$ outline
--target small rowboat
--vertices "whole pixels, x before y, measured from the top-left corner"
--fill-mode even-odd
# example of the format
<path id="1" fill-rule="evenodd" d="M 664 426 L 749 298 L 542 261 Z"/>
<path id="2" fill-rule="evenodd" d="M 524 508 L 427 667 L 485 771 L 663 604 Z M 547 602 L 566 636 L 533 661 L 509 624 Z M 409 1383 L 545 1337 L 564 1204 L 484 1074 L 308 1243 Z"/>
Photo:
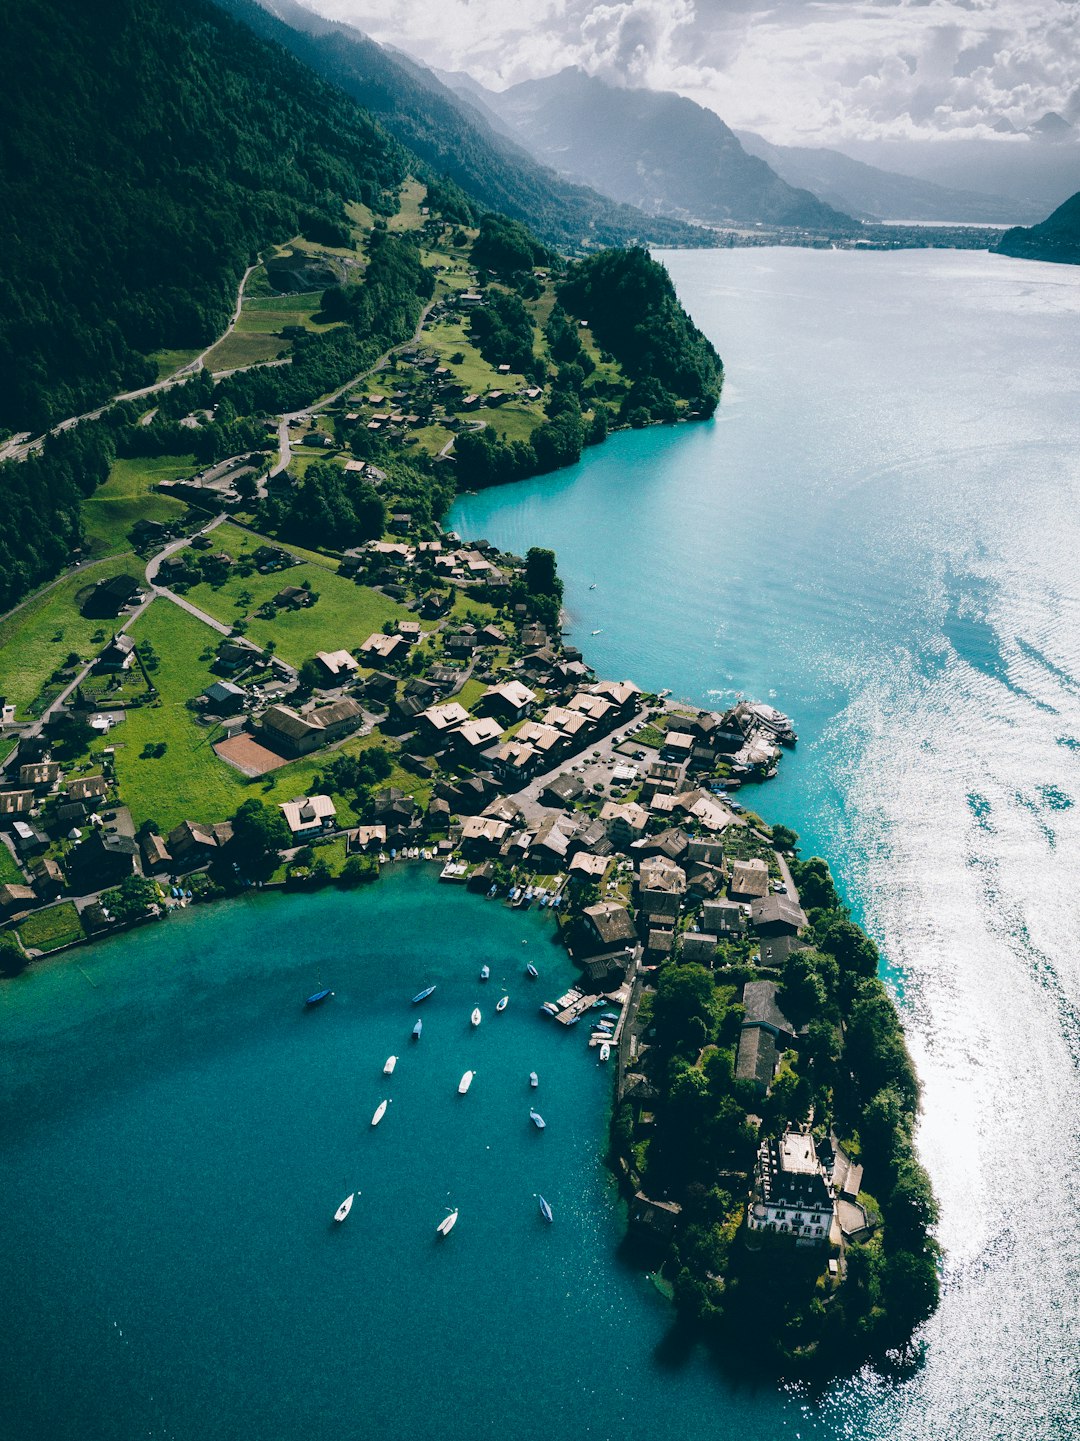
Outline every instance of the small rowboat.
<path id="1" fill-rule="evenodd" d="M 449 1234 L 455 1225 L 458 1219 L 459 1211 L 454 1209 L 438 1224 L 436 1229 L 438 1234 L 444 1237 Z"/>
<path id="2" fill-rule="evenodd" d="M 432 985 L 417 993 L 412 999 L 412 1004 L 419 1004 L 428 998 L 436 990 L 436 985 Z"/>
<path id="3" fill-rule="evenodd" d="M 305 1007 L 311 1008 L 320 1005 L 335 994 L 332 989 L 327 988 L 318 991 L 308 996 L 305 1001 Z"/>
<path id="4" fill-rule="evenodd" d="M 352 1193 L 342 1202 L 335 1213 L 333 1218 L 335 1223 L 340 1223 L 344 1221 L 348 1215 L 352 1207 L 356 1193 Z"/>
<path id="5" fill-rule="evenodd" d="M 378 1126 L 385 1114 L 388 1106 L 388 1101 L 384 1099 L 379 1105 L 373 1115 L 371 1123 L 372 1127 Z"/>
<path id="6" fill-rule="evenodd" d="M 551 1223 L 553 1220 L 552 1210 L 549 1204 L 542 1195 L 538 1195 L 538 1199 L 540 1211 L 545 1221 Z"/>
<path id="7" fill-rule="evenodd" d="M 392 1075 L 395 1069 L 397 1062 L 397 1056 L 391 1055 L 384 1064 L 383 1073 L 385 1075 Z"/>
<path id="8" fill-rule="evenodd" d="M 463 1075 L 459 1083 L 458 1090 L 458 1095 L 463 1095 L 467 1093 L 474 1078 L 475 1072 L 471 1070 L 467 1070 Z"/>
<path id="9" fill-rule="evenodd" d="M 531 962 L 526 965 L 526 972 L 531 979 L 538 979 L 539 973 L 535 966 Z"/>
<path id="10" fill-rule="evenodd" d="M 503 1012 L 507 1007 L 509 999 L 508 995 L 503 995 L 496 1006 L 496 1011 L 499 1013 Z"/>
<path id="11" fill-rule="evenodd" d="M 533 1109 L 530 1112 L 530 1118 L 538 1130 L 545 1129 L 546 1123 L 543 1117 Z"/>

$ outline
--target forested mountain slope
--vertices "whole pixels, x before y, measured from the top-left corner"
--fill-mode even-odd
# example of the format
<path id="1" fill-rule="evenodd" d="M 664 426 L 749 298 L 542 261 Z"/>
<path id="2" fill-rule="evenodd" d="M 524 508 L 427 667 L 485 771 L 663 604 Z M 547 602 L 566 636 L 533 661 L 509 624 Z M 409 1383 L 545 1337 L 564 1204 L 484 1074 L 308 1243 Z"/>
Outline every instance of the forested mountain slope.
<path id="1" fill-rule="evenodd" d="M 467 106 L 431 72 L 403 55 L 389 52 L 352 27 L 323 19 L 293 0 L 217 0 L 222 7 L 262 37 L 281 44 L 324 78 L 341 87 L 438 175 L 449 177 L 481 206 L 526 222 L 546 242 L 568 250 L 624 243 L 633 240 L 658 244 L 711 244 L 711 237 L 679 221 L 645 213 L 569 180 L 534 159 L 525 148 L 497 132 L 472 105 Z"/>
<path id="2" fill-rule="evenodd" d="M 344 226 L 343 199 L 357 199 L 380 211 L 409 168 L 407 156 L 354 102 L 276 47 L 265 44 L 205 0 L 10 0 L 0 8 L 0 52 L 9 58 L 0 95 L 0 207 L 8 234 L 0 280 L 0 425 L 35 430 L 156 375 L 143 355 L 161 346 L 195 346 L 208 342 L 228 319 L 242 272 L 260 245 L 300 231 L 328 241 Z"/>
<path id="3" fill-rule="evenodd" d="M 1028 228 L 1016 227 L 1006 232 L 997 247 L 998 252 L 1015 257 L 1078 264 L 1080 260 L 1080 191 L 1056 209 L 1046 220 Z"/>

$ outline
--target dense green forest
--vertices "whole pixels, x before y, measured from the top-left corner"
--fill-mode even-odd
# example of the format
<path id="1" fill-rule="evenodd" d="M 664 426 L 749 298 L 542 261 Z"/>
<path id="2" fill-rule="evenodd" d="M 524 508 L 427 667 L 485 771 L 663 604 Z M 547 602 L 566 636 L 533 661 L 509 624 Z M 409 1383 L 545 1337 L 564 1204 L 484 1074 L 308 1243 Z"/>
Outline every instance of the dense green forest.
<path id="1" fill-rule="evenodd" d="M 6 218 L 7 240 L 0 278 L 0 425 L 38 430 L 121 389 L 151 382 L 156 373 L 142 355 L 159 347 L 204 345 L 224 328 L 242 271 L 262 245 L 306 230 L 326 240 L 342 233 L 344 199 L 362 200 L 378 211 L 392 208 L 387 195 L 406 176 L 407 156 L 351 99 L 202 0 L 11 0 L 0 9 L 0 51 L 19 62 L 8 65 L 0 98 L 0 206 Z"/>
<path id="2" fill-rule="evenodd" d="M 1015 257 L 1074 264 L 1080 264 L 1080 192 L 1064 202 L 1045 220 L 1031 227 L 1015 227 L 1005 232 L 996 248 L 999 253 Z"/>
<path id="3" fill-rule="evenodd" d="M 368 110 L 425 165 L 424 178 L 447 177 L 461 187 L 483 210 L 493 210 L 525 222 L 546 242 L 570 250 L 640 241 L 656 244 L 706 246 L 715 243 L 709 232 L 670 218 L 652 216 L 567 179 L 537 161 L 439 82 L 433 74 L 400 53 L 391 54 L 351 27 L 327 21 L 291 0 L 275 0 L 273 15 L 253 0 L 218 0 L 223 7 L 262 36 L 283 45 L 321 76 L 339 86 Z"/>
<path id="4" fill-rule="evenodd" d="M 878 975 L 878 948 L 849 917 L 823 859 L 793 860 L 790 865 L 810 922 L 807 949 L 793 953 L 782 970 L 777 1000 L 794 1025 L 807 1028 L 797 1050 L 787 1051 L 767 1097 L 734 1076 L 735 1053 L 743 1012 L 739 999 L 744 983 L 759 977 L 748 941 L 721 945 L 715 969 L 672 961 L 662 968 L 651 1007 L 654 1046 L 645 1064 L 657 1095 L 655 1132 L 647 1143 L 634 1145 L 632 1111 L 625 1104 L 613 1121 L 616 1149 L 633 1155 L 649 1194 L 680 1198 L 685 1221 L 672 1255 L 679 1308 L 729 1348 L 749 1348 L 758 1359 L 770 1353 L 776 1363 L 828 1369 L 901 1347 L 938 1304 L 937 1246 L 928 1233 L 937 1216 L 930 1183 L 913 1150 L 919 1087 L 894 1004 Z M 846 1247 L 847 1278 L 832 1296 L 821 1286 L 822 1255 L 780 1243 L 751 1250 L 743 1245 L 741 1230 L 757 1139 L 749 1114 L 760 1115 L 762 1136 L 810 1122 L 819 1137 L 834 1127 L 849 1153 L 865 1164 L 868 1210 L 880 1224 L 869 1241 Z"/>

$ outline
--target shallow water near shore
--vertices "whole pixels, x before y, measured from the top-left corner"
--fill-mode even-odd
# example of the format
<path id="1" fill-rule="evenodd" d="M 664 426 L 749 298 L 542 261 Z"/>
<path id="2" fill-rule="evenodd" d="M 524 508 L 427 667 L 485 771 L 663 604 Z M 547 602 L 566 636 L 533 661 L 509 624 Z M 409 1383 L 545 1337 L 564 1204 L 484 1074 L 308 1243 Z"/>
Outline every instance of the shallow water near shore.
<path id="1" fill-rule="evenodd" d="M 452 518 L 462 531 L 519 550 L 546 543 L 558 549 L 575 636 L 597 669 L 715 706 L 739 692 L 773 700 L 795 716 L 802 739 L 774 782 L 747 799 L 830 858 L 853 907 L 883 945 L 926 1091 L 919 1143 L 942 1203 L 944 1304 L 925 1330 L 923 1366 L 899 1381 L 865 1374 L 812 1399 L 793 1389 L 739 1385 L 672 1337 L 670 1309 L 645 1277 L 621 1259 L 622 1212 L 601 1159 L 609 1082 L 580 1035 L 545 1025 L 535 1007 L 573 979 L 544 922 L 437 885 L 428 867 L 400 867 L 364 893 L 251 898 L 197 911 L 34 970 L 0 992 L 3 1250 L 0 1254 L 8 1432 L 21 1438 L 438 1436 L 729 1438 L 804 1437 L 1072 1441 L 1080 1412 L 1075 1343 L 1080 1275 L 1080 960 L 1076 865 L 1080 787 L 1080 408 L 1076 403 L 1080 272 L 980 255 L 924 252 L 893 255 L 752 250 L 665 256 L 685 304 L 718 345 L 729 373 L 716 422 L 615 437 L 570 472 L 461 500 Z M 422 1042 L 412 1047 L 410 995 L 434 981 Z M 545 1133 L 529 1127 L 527 1072 L 536 1068 Z M 462 1207 L 455 1233 L 437 1246 L 433 1227 L 450 1203 Z M 333 1208 L 357 1186 L 363 1192 L 344 1227 L 331 1229 Z M 338 994 L 307 1015 L 300 1003 L 321 981 Z M 376 1132 L 369 1115 L 386 1094 L 395 1100 Z M 535 1192 L 552 1201 L 555 1225 L 539 1220 Z M 468 1097 L 453 1094 L 467 1066 L 478 1073 Z M 538 987 L 522 978 L 526 955 L 542 969 Z M 491 1015 L 505 973 L 511 1007 Z M 389 1083 L 379 1073 L 388 1053 L 402 1057 Z M 467 1013 L 480 1002 L 486 1019 L 472 1034 Z"/>

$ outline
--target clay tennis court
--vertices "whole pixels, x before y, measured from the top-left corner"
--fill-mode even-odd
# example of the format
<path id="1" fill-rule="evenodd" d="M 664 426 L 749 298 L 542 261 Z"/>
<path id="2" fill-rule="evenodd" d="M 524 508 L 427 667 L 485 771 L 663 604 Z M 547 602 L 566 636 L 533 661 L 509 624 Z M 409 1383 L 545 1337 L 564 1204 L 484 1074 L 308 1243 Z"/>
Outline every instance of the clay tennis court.
<path id="1" fill-rule="evenodd" d="M 244 774 L 250 776 L 258 776 L 288 764 L 287 759 L 270 750 L 247 735 L 238 735 L 213 745 L 214 752 L 222 759 Z"/>

